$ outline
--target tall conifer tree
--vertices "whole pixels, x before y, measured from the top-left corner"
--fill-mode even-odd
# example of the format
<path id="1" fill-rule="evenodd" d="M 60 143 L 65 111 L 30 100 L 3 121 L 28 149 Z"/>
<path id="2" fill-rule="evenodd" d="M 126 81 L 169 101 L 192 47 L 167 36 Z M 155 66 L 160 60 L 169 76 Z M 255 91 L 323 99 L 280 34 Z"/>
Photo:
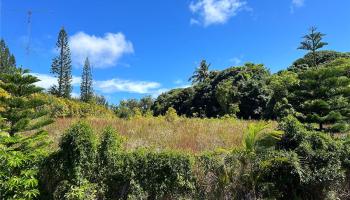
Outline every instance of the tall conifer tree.
<path id="1" fill-rule="evenodd" d="M 80 87 L 81 92 L 80 96 L 82 101 L 87 102 L 91 100 L 93 96 L 92 77 L 92 75 L 90 63 L 88 58 L 86 58 L 85 63 L 83 69 L 81 86 Z"/>
<path id="2" fill-rule="evenodd" d="M 10 53 L 10 51 L 5 42 L 2 38 L 0 41 L 0 73 L 11 73 L 15 69 L 16 63 L 14 55 Z"/>
<path id="3" fill-rule="evenodd" d="M 326 128 L 330 130 L 339 131 L 338 129 L 346 129 L 350 120 L 350 73 L 349 75 L 350 67 L 350 59 L 339 59 L 315 69 L 309 69 L 299 74 L 300 82 L 293 93 L 290 98 L 289 98 L 296 109 L 299 113 L 298 115 L 304 122 L 311 123 L 315 123 L 319 124 L 319 129 L 323 130 Z M 323 126 L 327 124 L 327 128 Z"/>
<path id="4" fill-rule="evenodd" d="M 309 51 L 311 53 L 313 60 L 313 67 L 316 67 L 317 65 L 317 58 L 316 51 L 322 48 L 327 45 L 329 44 L 327 43 L 322 41 L 325 34 L 318 32 L 316 27 L 311 27 L 310 30 L 309 34 L 303 36 L 303 40 L 298 48 L 298 49 L 305 50 Z"/>
<path id="5" fill-rule="evenodd" d="M 59 33 L 58 38 L 56 45 L 59 55 L 53 59 L 53 60 L 51 68 L 51 73 L 53 74 L 57 77 L 58 81 L 58 85 L 52 87 L 50 92 L 60 97 L 70 98 L 70 94 L 72 90 L 72 84 L 71 86 L 72 78 L 72 70 L 71 57 L 70 50 L 68 42 L 68 36 L 64 28 L 62 28 Z"/>
<path id="6" fill-rule="evenodd" d="M 40 80 L 38 78 L 29 74 L 29 70 L 24 70 L 20 68 L 11 73 L 6 73 L 0 74 L 0 88 L 8 94 L 0 98 L 0 103 L 3 107 L 0 111 L 0 116 L 5 119 L 6 123 L 1 124 L 1 129 L 6 131 L 12 136 L 16 133 L 35 129 L 39 128 L 52 122 L 52 120 L 47 117 L 47 111 L 43 107 L 46 103 L 45 101 L 35 96 L 36 93 L 40 93 L 43 89 L 33 85 Z"/>

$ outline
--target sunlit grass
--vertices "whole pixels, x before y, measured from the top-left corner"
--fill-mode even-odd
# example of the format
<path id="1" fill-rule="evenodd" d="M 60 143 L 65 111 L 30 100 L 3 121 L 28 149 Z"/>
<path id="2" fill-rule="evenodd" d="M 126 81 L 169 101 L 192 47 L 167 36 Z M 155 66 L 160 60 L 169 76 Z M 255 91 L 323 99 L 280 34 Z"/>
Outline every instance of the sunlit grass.
<path id="1" fill-rule="evenodd" d="M 119 133 L 127 138 L 126 145 L 127 149 L 134 149 L 142 147 L 152 148 L 158 150 L 170 149 L 194 153 L 213 150 L 220 148 L 229 149 L 242 145 L 242 139 L 244 131 L 250 123 L 257 123 L 257 121 L 251 121 L 232 119 L 200 119 L 196 118 L 192 119 L 186 118 L 179 118 L 174 121 L 168 121 L 163 117 L 150 117 L 148 118 L 138 118 L 127 120 L 117 118 L 113 119 L 93 118 L 86 119 L 87 122 L 90 123 L 96 134 L 100 134 L 105 127 L 109 125 L 116 129 Z M 56 122 L 46 127 L 53 141 L 53 145 L 56 149 L 60 138 L 67 128 L 73 123 L 80 119 L 72 118 L 64 118 L 60 119 L 57 119 Z M 271 123 L 275 126 L 274 122 Z"/>

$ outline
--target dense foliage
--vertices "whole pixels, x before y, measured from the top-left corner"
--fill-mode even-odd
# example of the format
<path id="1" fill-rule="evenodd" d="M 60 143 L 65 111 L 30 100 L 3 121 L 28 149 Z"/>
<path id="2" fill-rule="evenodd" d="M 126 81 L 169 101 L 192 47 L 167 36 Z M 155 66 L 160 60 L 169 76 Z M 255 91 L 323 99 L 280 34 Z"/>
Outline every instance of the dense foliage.
<path id="1" fill-rule="evenodd" d="M 241 67 L 233 67 L 220 71 L 213 71 L 206 80 L 189 88 L 179 89 L 175 89 L 160 95 L 156 100 L 153 106 L 153 110 L 155 115 L 164 114 L 169 107 L 173 107 L 179 115 L 185 115 L 189 117 L 214 117 L 228 115 L 236 116 L 240 118 L 249 119 L 249 118 L 256 119 L 262 118 L 268 103 L 270 90 L 267 87 L 266 82 L 270 74 L 268 70 L 262 65 L 257 65 L 250 63 L 248 63 Z"/>
<path id="2" fill-rule="evenodd" d="M 207 78 L 191 87 L 180 89 L 174 89 L 162 94 L 156 99 L 151 107 L 155 116 L 164 115 L 169 108 L 174 108 L 178 115 L 183 115 L 189 117 L 214 117 L 231 116 L 246 119 L 280 119 L 290 114 L 295 116 L 305 123 L 314 124 L 318 124 L 318 129 L 334 132 L 344 132 L 349 129 L 348 124 L 350 120 L 349 116 L 350 106 L 349 108 L 350 60 L 347 53 L 328 52 L 315 52 L 316 59 L 325 55 L 326 58 L 321 58 L 320 64 L 314 67 L 296 68 L 292 70 L 283 70 L 275 74 L 271 74 L 263 65 L 259 65 L 248 63 L 241 67 L 233 67 L 220 71 L 211 71 Z M 309 59 L 309 54 L 304 58 L 295 62 L 302 63 L 314 62 Z M 125 104 L 126 108 L 130 104 Z"/>
<path id="3" fill-rule="evenodd" d="M 5 73 L 0 75 L 0 86 L 8 95 L 0 99 L 1 104 L 4 105 L 2 110 L 0 112 L 1 117 L 6 119 L 6 123 L 2 123 L 2 129 L 8 132 L 12 137 L 16 133 L 24 131 L 36 129 L 45 125 L 46 125 L 52 121 L 44 117 L 47 115 L 47 110 L 43 108 L 45 100 L 40 98 L 36 98 L 35 94 L 40 92 L 42 89 L 35 86 L 34 83 L 40 81 L 36 77 L 28 74 L 29 70 L 17 69 L 12 73 Z"/>
<path id="4" fill-rule="evenodd" d="M 47 135 L 44 131 L 36 130 L 46 125 L 52 121 L 46 116 L 47 111 L 41 107 L 45 104 L 44 100 L 36 98 L 34 95 L 42 90 L 34 85 L 38 80 L 36 77 L 29 75 L 27 70 L 14 68 L 12 73 L 2 73 L 0 76 L 0 85 L 1 89 L 0 104 L 1 108 L 0 113 L 1 118 L 0 125 L 0 199 L 33 199 L 39 195 L 38 182 L 38 173 L 40 164 L 48 153 L 47 144 L 48 144 Z M 23 133 L 31 129 L 33 133 L 29 135 Z"/>
<path id="5" fill-rule="evenodd" d="M 105 101 L 98 102 L 93 99 L 87 103 L 80 101 L 76 99 L 72 99 L 62 98 L 47 94 L 41 93 L 40 94 L 36 94 L 37 98 L 44 100 L 48 103 L 44 105 L 44 109 L 48 110 L 50 116 L 54 118 L 63 117 L 105 117 L 110 118 L 114 117 L 114 113 L 107 107 Z"/>

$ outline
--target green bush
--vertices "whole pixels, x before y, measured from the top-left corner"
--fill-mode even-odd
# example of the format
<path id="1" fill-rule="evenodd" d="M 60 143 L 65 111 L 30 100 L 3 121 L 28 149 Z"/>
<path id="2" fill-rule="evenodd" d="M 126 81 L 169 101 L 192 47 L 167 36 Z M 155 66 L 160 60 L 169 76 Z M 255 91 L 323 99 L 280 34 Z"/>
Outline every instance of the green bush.
<path id="1" fill-rule="evenodd" d="M 191 195 L 194 189 L 194 182 L 193 178 L 192 169 L 193 161 L 191 157 L 184 154 L 173 152 L 165 152 L 155 153 L 157 152 L 139 150 L 131 153 L 132 159 L 132 167 L 135 181 L 140 185 L 142 189 L 148 193 L 149 198 L 153 199 L 170 198 L 179 198 L 180 196 L 184 196 Z"/>
<path id="2" fill-rule="evenodd" d="M 298 155 L 293 152 L 279 151 L 275 151 L 266 156 L 259 164 L 259 169 L 260 173 L 259 180 L 259 188 L 263 197 L 267 198 L 286 199 L 300 199 L 299 195 L 302 191 L 300 185 L 301 180 L 303 177 L 303 170 Z"/>
<path id="3" fill-rule="evenodd" d="M 78 122 L 69 129 L 62 139 L 59 151 L 51 155 L 41 169 L 42 177 L 41 181 L 42 187 L 42 199 L 85 199 L 94 198 L 94 195 L 108 199 L 133 198 L 145 196 L 150 199 L 175 198 L 193 195 L 192 194 L 195 188 L 195 184 L 192 171 L 193 162 L 193 158 L 188 155 L 174 152 L 155 152 L 148 150 L 139 150 L 131 152 L 125 152 L 122 143 L 124 139 L 116 133 L 117 132 L 110 128 L 105 129 L 100 144 L 97 146 L 93 131 L 86 123 Z"/>
<path id="4" fill-rule="evenodd" d="M 12 137 L 2 133 L 0 133 L 0 199 L 6 199 L 10 200 L 19 199 L 33 199 L 39 195 L 38 182 L 40 164 L 48 154 L 45 147 L 48 143 L 46 142 L 47 138 L 47 132 L 39 132 L 31 136 L 16 135 Z"/>

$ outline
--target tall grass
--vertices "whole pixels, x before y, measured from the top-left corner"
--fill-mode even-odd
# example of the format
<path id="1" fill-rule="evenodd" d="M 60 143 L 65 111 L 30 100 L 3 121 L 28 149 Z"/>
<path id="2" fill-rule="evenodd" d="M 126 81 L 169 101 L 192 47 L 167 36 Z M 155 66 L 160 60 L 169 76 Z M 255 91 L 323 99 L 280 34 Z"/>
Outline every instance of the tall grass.
<path id="1" fill-rule="evenodd" d="M 109 125 L 116 129 L 119 133 L 127 138 L 126 145 L 128 149 L 136 149 L 141 147 L 152 148 L 158 150 L 170 149 L 192 153 L 197 153 L 223 148 L 228 149 L 242 145 L 242 137 L 249 124 L 253 123 L 257 123 L 257 121 L 251 121 L 232 119 L 201 119 L 195 118 L 191 119 L 187 118 L 179 118 L 173 121 L 166 120 L 164 117 L 150 117 L 146 118 L 143 117 L 126 120 L 117 118 L 113 119 L 93 118 L 85 119 L 93 128 L 96 133 L 101 133 L 104 128 Z M 80 119 L 74 118 L 63 118 L 55 120 L 57 121 L 46 128 L 54 142 L 53 145 L 56 149 L 59 140 L 66 129 L 73 123 Z M 272 121 L 273 127 L 275 124 Z"/>

